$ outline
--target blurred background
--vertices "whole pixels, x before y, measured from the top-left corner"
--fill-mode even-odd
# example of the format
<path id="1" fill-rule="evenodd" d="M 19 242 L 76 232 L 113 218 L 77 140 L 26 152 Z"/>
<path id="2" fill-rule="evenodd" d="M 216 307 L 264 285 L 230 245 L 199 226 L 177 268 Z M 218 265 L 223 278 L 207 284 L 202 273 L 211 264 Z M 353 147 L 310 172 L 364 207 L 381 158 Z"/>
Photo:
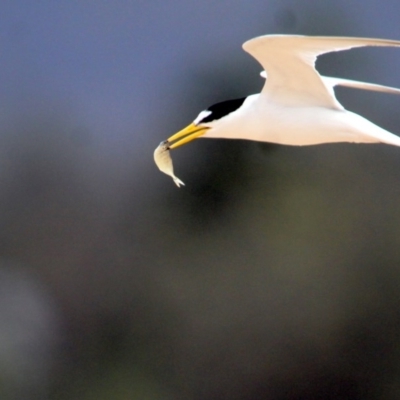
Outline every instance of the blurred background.
<path id="1" fill-rule="evenodd" d="M 233 1 L 54 1 L 2 0 L 0 10 L 0 399 L 230 400 L 399 399 L 400 390 L 400 149 L 386 145 L 338 144 L 299 148 L 240 141 L 199 140 L 173 153 L 176 173 L 187 185 L 179 189 L 153 165 L 153 151 L 159 142 L 190 123 L 201 110 L 216 102 L 255 93 L 261 89 L 260 66 L 240 48 L 243 42 L 261 34 L 282 33 L 358 36 L 400 39 L 398 0 L 316 1 L 273 0 Z M 400 87 L 400 50 L 369 48 L 322 56 L 316 66 L 324 74 Z M 342 88 L 336 91 L 341 104 L 400 135 L 400 97 Z"/>

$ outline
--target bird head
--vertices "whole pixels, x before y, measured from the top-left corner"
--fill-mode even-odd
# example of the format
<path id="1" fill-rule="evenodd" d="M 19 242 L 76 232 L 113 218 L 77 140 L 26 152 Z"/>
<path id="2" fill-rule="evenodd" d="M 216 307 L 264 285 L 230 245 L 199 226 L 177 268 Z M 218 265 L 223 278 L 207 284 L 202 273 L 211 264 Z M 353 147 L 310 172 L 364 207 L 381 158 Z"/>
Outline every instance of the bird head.
<path id="1" fill-rule="evenodd" d="M 183 129 L 172 136 L 167 141 L 168 143 L 172 143 L 169 147 L 170 149 L 174 149 L 195 139 L 204 135 L 209 131 L 225 121 L 236 111 L 242 106 L 246 98 L 229 100 L 214 104 L 205 110 L 201 111 L 193 122 Z"/>

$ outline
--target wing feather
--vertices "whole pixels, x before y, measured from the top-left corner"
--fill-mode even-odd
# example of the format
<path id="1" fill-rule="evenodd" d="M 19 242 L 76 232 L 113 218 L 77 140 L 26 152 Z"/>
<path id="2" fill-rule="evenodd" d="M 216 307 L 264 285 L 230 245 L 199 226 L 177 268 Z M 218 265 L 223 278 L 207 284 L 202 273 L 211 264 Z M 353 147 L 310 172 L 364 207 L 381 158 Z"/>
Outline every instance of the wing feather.
<path id="1" fill-rule="evenodd" d="M 339 86 L 343 86 L 358 89 L 366 90 L 375 91 L 393 94 L 400 94 L 400 89 L 392 87 L 376 84 L 365 82 L 346 79 L 341 78 L 331 77 L 322 76 L 324 82 L 332 87 Z"/>
<path id="2" fill-rule="evenodd" d="M 315 68 L 315 63 L 317 56 L 326 53 L 351 49 L 356 47 L 371 46 L 400 47 L 400 41 L 377 39 L 341 37 L 317 37 L 286 35 L 266 35 L 249 40 L 243 44 L 243 48 L 259 62 L 268 74 L 268 78 L 262 90 L 262 94 L 270 97 L 273 102 L 288 106 L 309 106 L 326 107 L 336 109 L 344 109 L 333 95 L 332 85 L 324 81 Z M 350 80 L 346 85 L 342 79 L 340 84 L 351 87 Z M 378 88 L 372 89 L 372 84 L 368 84 L 370 90 L 378 90 Z M 354 87 L 362 88 L 359 82 Z"/>

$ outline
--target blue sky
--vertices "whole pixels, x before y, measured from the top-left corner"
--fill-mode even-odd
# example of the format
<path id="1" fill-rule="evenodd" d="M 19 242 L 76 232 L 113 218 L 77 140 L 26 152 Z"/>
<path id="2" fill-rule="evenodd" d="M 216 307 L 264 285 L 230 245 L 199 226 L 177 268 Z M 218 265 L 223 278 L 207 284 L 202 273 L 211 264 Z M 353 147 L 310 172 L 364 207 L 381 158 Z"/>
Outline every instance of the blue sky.
<path id="1" fill-rule="evenodd" d="M 150 151 L 158 141 L 188 122 L 210 102 L 220 101 L 216 89 L 202 80 L 195 81 L 199 74 L 209 75 L 216 71 L 242 78 L 254 92 L 261 84 L 256 63 L 241 50 L 241 44 L 251 37 L 266 33 L 307 33 L 400 38 L 400 31 L 396 19 L 399 7 L 396 1 L 387 1 L 383 8 L 378 1 L 348 2 L 342 1 L 318 3 L 311 1 L 298 2 L 290 1 L 206 1 L 198 2 L 176 1 L 59 1 L 4 1 L 0 18 L 1 55 L 0 96 L 2 124 L 37 114 L 62 114 L 87 130 L 99 141 L 111 149 L 130 146 L 135 157 L 141 160 L 141 148 Z M 397 74 L 397 62 L 391 67 L 386 61 L 380 83 L 395 84 L 400 83 L 390 79 L 390 73 Z M 360 78 L 367 66 L 359 66 Z"/>

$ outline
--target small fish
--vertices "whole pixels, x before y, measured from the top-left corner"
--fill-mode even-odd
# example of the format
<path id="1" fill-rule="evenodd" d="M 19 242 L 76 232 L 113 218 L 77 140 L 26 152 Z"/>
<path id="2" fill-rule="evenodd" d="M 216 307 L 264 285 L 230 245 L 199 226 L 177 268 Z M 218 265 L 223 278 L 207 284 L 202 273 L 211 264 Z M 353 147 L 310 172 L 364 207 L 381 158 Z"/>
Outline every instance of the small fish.
<path id="1" fill-rule="evenodd" d="M 172 159 L 170 155 L 169 141 L 164 141 L 154 150 L 154 159 L 157 166 L 162 172 L 172 177 L 173 180 L 178 187 L 185 184 L 181 180 L 174 175 Z"/>

